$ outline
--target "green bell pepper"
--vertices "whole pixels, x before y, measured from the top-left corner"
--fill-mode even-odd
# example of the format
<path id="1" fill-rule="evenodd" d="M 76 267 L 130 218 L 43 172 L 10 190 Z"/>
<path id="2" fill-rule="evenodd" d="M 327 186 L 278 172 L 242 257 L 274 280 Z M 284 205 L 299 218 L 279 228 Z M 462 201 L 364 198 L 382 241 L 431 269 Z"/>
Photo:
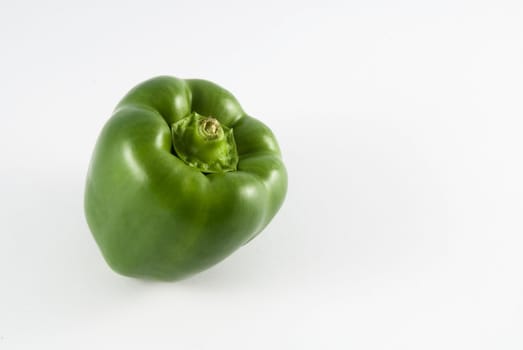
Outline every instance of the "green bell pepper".
<path id="1" fill-rule="evenodd" d="M 232 93 L 213 83 L 203 80 L 183 80 L 172 77 L 162 76 L 145 81 L 134 88 L 123 98 L 104 127 L 95 147 L 87 176 L 84 207 L 88 225 L 105 259 L 113 270 L 127 276 L 168 280 L 177 280 L 201 271 L 221 261 L 262 231 L 278 211 L 285 197 L 287 186 L 287 176 L 277 141 L 269 128 L 256 119 L 246 114 Z"/>

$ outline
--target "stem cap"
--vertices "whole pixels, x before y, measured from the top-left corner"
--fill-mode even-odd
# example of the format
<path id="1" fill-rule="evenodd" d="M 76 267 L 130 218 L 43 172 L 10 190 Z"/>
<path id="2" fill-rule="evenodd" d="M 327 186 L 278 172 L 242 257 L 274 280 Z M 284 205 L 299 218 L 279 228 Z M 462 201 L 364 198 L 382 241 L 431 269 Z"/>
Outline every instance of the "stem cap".
<path id="1" fill-rule="evenodd" d="M 205 173 L 220 173 L 237 170 L 238 156 L 236 146 L 232 129 L 223 125 L 216 119 L 212 117 L 206 117 L 194 112 L 188 116 L 173 124 L 171 128 L 172 132 L 172 139 L 175 151 L 178 157 L 183 160 L 186 164 Z"/>

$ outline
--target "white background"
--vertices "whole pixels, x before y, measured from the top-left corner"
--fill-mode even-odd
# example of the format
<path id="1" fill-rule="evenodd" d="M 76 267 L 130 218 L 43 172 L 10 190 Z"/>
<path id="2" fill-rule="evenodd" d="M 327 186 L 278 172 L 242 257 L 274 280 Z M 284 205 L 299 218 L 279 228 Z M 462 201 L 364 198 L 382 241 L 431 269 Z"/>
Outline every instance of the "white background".
<path id="1" fill-rule="evenodd" d="M 522 1 L 308 1 L 251 3 L 236 1 L 95 2 L 1 1 L 0 10 L 0 349 L 161 349 L 523 349 L 523 331 L 523 7 Z M 289 190 L 284 206 L 263 234 L 222 263 L 194 277 L 177 283 L 152 283 L 118 276 L 106 266 L 88 229 L 83 214 L 83 188 L 89 159 L 97 136 L 116 103 L 134 84 L 159 74 L 213 80 L 234 93 L 246 111 L 271 127 L 280 142 L 289 174 Z"/>

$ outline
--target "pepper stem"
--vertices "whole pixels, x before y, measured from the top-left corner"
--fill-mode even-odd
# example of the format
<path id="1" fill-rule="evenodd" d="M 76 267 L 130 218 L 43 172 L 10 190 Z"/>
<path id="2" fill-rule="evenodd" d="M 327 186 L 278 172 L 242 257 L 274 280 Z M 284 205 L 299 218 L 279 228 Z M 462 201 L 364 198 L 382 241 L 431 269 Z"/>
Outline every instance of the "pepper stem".
<path id="1" fill-rule="evenodd" d="M 218 120 L 210 116 L 199 121 L 200 128 L 200 132 L 208 139 L 214 139 L 219 137 L 220 135 L 220 130 L 222 134 L 224 132 L 223 131 L 220 124 Z"/>
<path id="2" fill-rule="evenodd" d="M 177 156 L 188 165 L 205 173 L 221 173 L 236 170 L 238 162 L 238 155 L 232 129 L 220 123 L 215 117 L 206 117 L 193 113 L 173 124 L 171 128 L 173 145 Z"/>

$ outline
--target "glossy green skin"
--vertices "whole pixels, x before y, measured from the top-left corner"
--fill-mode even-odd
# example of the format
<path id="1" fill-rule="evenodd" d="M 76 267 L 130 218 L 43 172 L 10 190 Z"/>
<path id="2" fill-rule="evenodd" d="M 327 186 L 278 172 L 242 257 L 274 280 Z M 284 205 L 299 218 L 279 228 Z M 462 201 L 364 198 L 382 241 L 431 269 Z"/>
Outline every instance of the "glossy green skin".
<path id="1" fill-rule="evenodd" d="M 221 261 L 264 229 L 279 209 L 285 197 L 287 186 L 287 176 L 276 139 L 268 127 L 245 113 L 238 102 L 229 92 L 215 84 L 204 80 L 185 80 L 163 76 L 146 81 L 132 89 L 117 106 L 98 139 L 88 173 L 85 194 L 85 211 L 88 224 L 108 264 L 117 272 L 128 276 L 166 280 L 180 279 L 203 270 Z M 173 154 L 170 125 L 193 112 L 212 117 L 233 130 L 239 157 L 238 170 L 224 173 L 205 174 L 186 164 Z"/>

